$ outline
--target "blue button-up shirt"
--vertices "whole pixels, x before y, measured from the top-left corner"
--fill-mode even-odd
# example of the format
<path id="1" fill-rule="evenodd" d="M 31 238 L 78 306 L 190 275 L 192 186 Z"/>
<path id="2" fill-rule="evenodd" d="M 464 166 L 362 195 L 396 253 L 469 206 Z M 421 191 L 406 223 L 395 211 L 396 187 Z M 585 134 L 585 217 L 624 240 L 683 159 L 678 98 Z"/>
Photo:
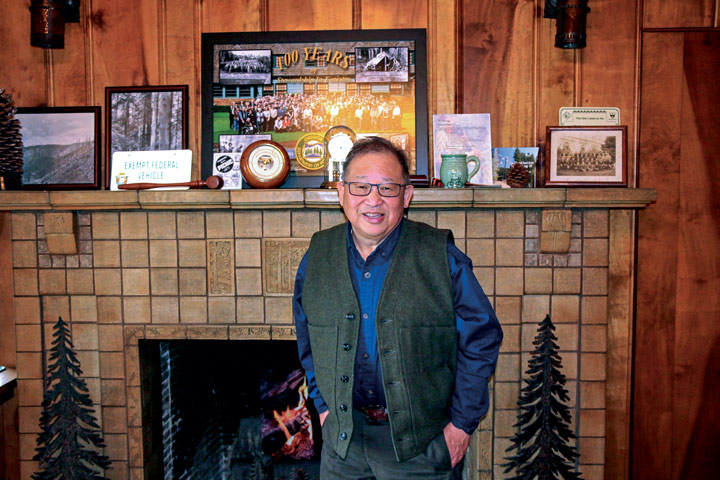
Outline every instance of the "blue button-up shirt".
<path id="1" fill-rule="evenodd" d="M 458 336 L 457 370 L 451 408 L 449 415 L 453 424 L 471 435 L 489 406 L 488 381 L 494 370 L 502 337 L 501 328 L 489 301 L 473 273 L 471 260 L 452 243 L 448 242 L 447 248 Z M 375 320 L 378 303 L 395 248 L 398 242 L 403 222 L 364 260 L 354 244 L 349 223 L 347 239 L 350 274 L 361 311 L 361 327 L 356 355 L 353 406 L 386 405 L 377 342 Z M 307 253 L 300 263 L 296 279 L 293 304 L 299 355 L 308 380 L 309 394 L 319 412 L 324 412 L 327 407 L 317 388 L 306 318 L 302 306 L 302 295 L 307 264 Z"/>

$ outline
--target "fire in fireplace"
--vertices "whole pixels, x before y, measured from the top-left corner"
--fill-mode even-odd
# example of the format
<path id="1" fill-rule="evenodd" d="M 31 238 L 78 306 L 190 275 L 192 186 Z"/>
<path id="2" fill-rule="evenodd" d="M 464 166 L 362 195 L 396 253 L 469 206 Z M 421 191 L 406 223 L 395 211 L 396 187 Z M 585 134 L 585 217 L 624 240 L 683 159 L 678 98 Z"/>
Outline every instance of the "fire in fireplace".
<path id="1" fill-rule="evenodd" d="M 139 344 L 142 379 L 142 409 L 145 477 L 168 480 L 200 479 L 239 480 L 313 480 L 319 477 L 320 428 L 317 413 L 307 395 L 307 384 L 297 356 L 295 342 L 279 340 L 267 341 L 254 340 L 232 341 L 204 340 L 141 340 Z"/>

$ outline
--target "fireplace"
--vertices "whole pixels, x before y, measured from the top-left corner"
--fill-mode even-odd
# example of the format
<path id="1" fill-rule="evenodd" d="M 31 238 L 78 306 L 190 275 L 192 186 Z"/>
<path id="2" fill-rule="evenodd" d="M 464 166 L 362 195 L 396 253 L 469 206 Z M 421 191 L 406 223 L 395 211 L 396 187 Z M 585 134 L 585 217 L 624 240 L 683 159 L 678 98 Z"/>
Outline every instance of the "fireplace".
<path id="1" fill-rule="evenodd" d="M 173 480 L 190 479 L 252 480 L 317 479 L 319 475 L 320 429 L 316 411 L 307 397 L 307 387 L 294 342 L 249 340 L 240 341 L 196 340 L 140 340 L 138 344 L 140 358 L 145 478 Z"/>

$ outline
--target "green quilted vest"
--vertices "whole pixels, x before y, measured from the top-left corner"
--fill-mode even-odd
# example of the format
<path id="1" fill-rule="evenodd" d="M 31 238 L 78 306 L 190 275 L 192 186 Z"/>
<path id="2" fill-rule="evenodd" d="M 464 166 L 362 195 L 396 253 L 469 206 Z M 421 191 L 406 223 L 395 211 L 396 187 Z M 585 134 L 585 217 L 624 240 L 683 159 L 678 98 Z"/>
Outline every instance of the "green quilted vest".
<path id="1" fill-rule="evenodd" d="M 456 364 L 456 331 L 452 288 L 447 256 L 448 231 L 405 220 L 380 297 L 376 320 L 379 354 L 395 452 L 398 461 L 409 459 L 424 451 L 428 444 L 447 424 Z M 323 438 L 344 459 L 353 433 L 352 406 L 355 355 L 358 342 L 361 313 L 349 272 L 346 233 L 347 225 L 343 224 L 314 234 L 310 246 L 302 302 L 306 314 L 318 388 L 329 409 Z"/>

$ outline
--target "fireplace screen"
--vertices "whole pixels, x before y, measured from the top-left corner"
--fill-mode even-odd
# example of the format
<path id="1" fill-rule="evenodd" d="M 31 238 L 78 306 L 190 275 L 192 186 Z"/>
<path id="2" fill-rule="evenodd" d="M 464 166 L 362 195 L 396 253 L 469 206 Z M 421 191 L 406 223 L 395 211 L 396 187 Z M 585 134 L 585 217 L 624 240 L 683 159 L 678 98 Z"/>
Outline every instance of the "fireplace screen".
<path id="1" fill-rule="evenodd" d="M 308 398 L 306 381 L 298 360 L 295 342 L 285 341 L 141 340 L 139 344 L 142 378 L 143 430 L 145 477 L 169 480 L 193 479 L 252 480 L 313 480 L 319 477 L 320 427 L 316 411 Z"/>

